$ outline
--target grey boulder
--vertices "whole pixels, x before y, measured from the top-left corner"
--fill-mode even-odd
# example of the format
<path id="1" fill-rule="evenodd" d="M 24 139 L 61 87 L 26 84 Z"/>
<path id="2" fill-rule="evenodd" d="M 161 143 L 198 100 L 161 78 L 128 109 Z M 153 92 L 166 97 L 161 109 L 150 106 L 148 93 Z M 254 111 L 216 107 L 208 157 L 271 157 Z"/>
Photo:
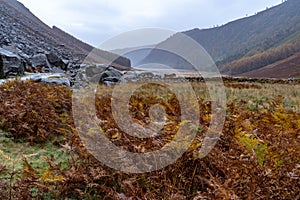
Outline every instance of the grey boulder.
<path id="1" fill-rule="evenodd" d="M 99 64 L 97 65 L 93 65 L 85 67 L 85 72 L 87 77 L 91 77 L 98 76 L 106 70 L 107 70 L 108 66 L 106 65 Z"/>
<path id="2" fill-rule="evenodd" d="M 56 55 L 53 53 L 50 53 L 46 54 L 47 59 L 50 64 L 63 70 L 67 70 L 67 64 L 61 59 Z"/>
<path id="3" fill-rule="evenodd" d="M 99 83 L 102 84 L 109 86 L 110 86 L 125 82 L 123 81 L 125 80 L 121 77 L 123 76 L 122 72 L 112 67 L 108 67 L 105 71 L 100 74 L 100 76 Z"/>
<path id="4" fill-rule="evenodd" d="M 0 48 L 0 78 L 2 79 L 11 76 L 23 75 L 24 73 L 25 65 L 21 58 L 17 55 L 13 53 L 2 48 Z"/>
<path id="5" fill-rule="evenodd" d="M 30 59 L 31 64 L 34 69 L 40 72 L 50 72 L 51 70 L 51 65 L 48 60 L 46 55 L 44 54 L 37 54 L 33 56 Z"/>
<path id="6" fill-rule="evenodd" d="M 22 80 L 28 79 L 33 80 L 35 82 L 39 82 L 47 84 L 60 85 L 71 86 L 71 84 L 70 80 L 65 74 L 57 73 L 56 74 L 50 73 L 49 74 L 45 73 L 40 73 L 42 74 L 34 74 L 30 76 L 22 78 L 24 79 Z"/>

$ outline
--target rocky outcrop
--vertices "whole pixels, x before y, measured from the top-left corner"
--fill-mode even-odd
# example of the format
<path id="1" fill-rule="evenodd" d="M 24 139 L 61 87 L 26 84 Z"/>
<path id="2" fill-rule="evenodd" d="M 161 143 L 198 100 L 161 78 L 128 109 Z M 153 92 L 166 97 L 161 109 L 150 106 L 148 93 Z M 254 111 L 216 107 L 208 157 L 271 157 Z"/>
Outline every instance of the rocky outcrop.
<path id="1" fill-rule="evenodd" d="M 81 41 L 67 33 L 54 26 L 52 29 L 35 16 L 22 4 L 16 0 L 0 0 L 0 47 L 7 46 L 12 46 L 17 50 L 14 53 L 27 55 L 29 57 L 39 53 L 43 53 L 52 52 L 64 60 L 72 60 L 83 61 L 88 54 L 94 49 L 94 47 Z M 98 59 L 104 64 L 108 60 L 112 61 L 112 58 L 121 57 L 113 63 L 129 68 L 130 68 L 130 63 L 128 59 L 99 49 L 97 53 L 99 53 Z"/>
<path id="2" fill-rule="evenodd" d="M 123 72 L 111 66 L 103 64 L 99 64 L 97 65 L 81 65 L 78 70 L 77 68 L 77 73 L 73 80 L 71 81 L 74 83 L 74 87 L 77 88 L 84 87 L 82 88 L 88 87 L 89 83 L 103 84 L 109 86 L 115 85 L 121 83 L 125 83 L 125 81 L 123 77 Z"/>
<path id="3" fill-rule="evenodd" d="M 6 78 L 10 76 L 12 76 L 23 75 L 24 71 L 24 63 L 21 58 L 17 55 L 4 49 L 0 48 L 0 78 Z"/>
<path id="4" fill-rule="evenodd" d="M 67 65 L 68 63 L 63 61 L 63 60 L 53 53 L 41 54 L 37 54 L 28 59 L 29 63 L 27 64 L 30 65 L 31 69 L 30 71 L 44 73 L 51 73 L 49 72 L 56 73 L 63 73 L 67 71 Z"/>

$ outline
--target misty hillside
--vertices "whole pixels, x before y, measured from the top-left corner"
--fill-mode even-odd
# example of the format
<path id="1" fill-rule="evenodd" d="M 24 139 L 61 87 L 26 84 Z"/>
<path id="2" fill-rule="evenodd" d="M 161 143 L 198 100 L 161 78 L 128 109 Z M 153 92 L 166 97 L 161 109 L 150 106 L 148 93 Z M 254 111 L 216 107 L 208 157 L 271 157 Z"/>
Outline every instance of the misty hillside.
<path id="1" fill-rule="evenodd" d="M 55 26 L 52 28 L 48 26 L 31 13 L 23 4 L 15 0 L 0 0 L 0 47 L 18 55 L 25 59 L 29 58 L 37 54 L 42 53 L 50 52 L 55 54 L 61 58 L 66 60 L 81 61 L 95 48 L 79 40 Z M 98 54 L 102 58 L 98 58 L 98 61 L 105 63 L 106 61 L 118 56 L 98 49 Z M 116 63 L 126 67 L 130 67 L 130 60 L 123 58 L 118 58 Z"/>
<path id="2" fill-rule="evenodd" d="M 300 30 L 300 1 L 296 0 L 288 0 L 287 2 L 272 8 L 270 8 L 253 16 L 234 21 L 223 26 L 211 29 L 202 30 L 196 29 L 184 32 L 205 47 L 205 48 L 217 62 L 228 59 L 234 59 L 247 53 L 252 50 L 256 50 L 259 46 L 263 51 L 275 45 L 280 41 L 286 38 Z"/>
<path id="3" fill-rule="evenodd" d="M 300 0 L 289 0 L 279 5 L 267 9 L 252 16 L 234 21 L 219 27 L 208 29 L 192 29 L 183 33 L 192 38 L 204 47 L 214 60 L 223 74 L 232 75 L 240 75 L 270 65 L 288 58 L 300 52 Z M 167 53 L 162 54 L 160 51 L 153 51 L 143 62 L 161 61 L 166 64 L 176 69 L 192 69 L 189 65 L 183 67 L 183 62 L 171 55 Z M 290 65 L 284 70 L 291 70 L 291 74 L 287 73 L 281 78 L 299 76 L 293 71 L 300 71 L 300 65 Z M 177 34 L 158 45 L 162 45 L 176 41 Z M 273 67 L 273 71 L 277 69 Z"/>

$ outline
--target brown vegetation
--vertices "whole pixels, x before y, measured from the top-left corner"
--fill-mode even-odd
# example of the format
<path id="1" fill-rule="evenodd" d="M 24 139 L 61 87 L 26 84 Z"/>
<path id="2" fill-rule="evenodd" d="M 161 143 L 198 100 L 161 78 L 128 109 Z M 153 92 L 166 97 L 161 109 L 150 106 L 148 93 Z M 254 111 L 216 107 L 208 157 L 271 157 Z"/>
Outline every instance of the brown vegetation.
<path id="1" fill-rule="evenodd" d="M 201 126 L 198 131 L 195 141 L 184 155 L 173 164 L 159 171 L 143 174 L 127 174 L 105 167 L 86 151 L 71 122 L 70 93 L 67 88 L 35 84 L 30 82 L 22 83 L 16 81 L 0 86 L 0 106 L 1 110 L 0 114 L 2 126 L 13 135 L 19 137 L 21 133 L 30 132 L 31 142 L 39 142 L 42 137 L 38 133 L 31 130 L 35 125 L 48 133 L 41 134 L 49 138 L 54 134 L 60 134 L 65 132 L 63 146 L 73 158 L 68 161 L 68 167 L 63 167 L 50 154 L 47 159 L 48 167 L 40 173 L 25 158 L 23 171 L 9 171 L 4 165 L 0 165 L 0 197 L 14 199 L 66 199 L 169 199 L 299 199 L 300 159 L 300 114 L 292 110 L 287 110 L 284 105 L 284 99 L 280 96 L 267 100 L 257 102 L 258 107 L 251 107 L 248 98 L 234 99 L 228 103 L 226 120 L 221 138 L 211 153 L 203 159 L 199 159 L 197 153 L 201 145 L 203 134 L 208 127 L 210 119 L 210 102 L 199 98 L 199 106 L 202 110 L 200 120 Z M 162 100 L 145 101 L 138 95 L 132 97 L 131 105 L 133 118 L 146 124 L 145 118 L 140 117 L 147 113 L 148 103 L 155 103 Z M 113 122 L 109 105 L 110 98 L 105 94 L 96 101 L 98 109 L 98 116 L 104 117 Z M 176 116 L 169 111 L 178 109 L 178 105 L 171 95 L 170 99 L 160 102 L 168 109 L 167 113 L 176 125 Z M 115 132 L 106 132 L 111 140 L 116 133 L 121 133 L 124 140 L 126 135 L 112 123 L 101 124 L 106 131 L 110 128 Z M 117 144 L 126 147 L 130 144 L 133 149 L 140 145 L 140 141 L 131 140 L 122 142 L 121 137 Z M 168 132 L 165 136 L 167 142 L 173 128 L 163 127 Z M 245 88 L 237 89 L 230 87 L 229 90 L 262 90 L 258 88 Z M 196 91 L 202 90 L 203 84 L 195 84 Z M 31 117 L 22 117 L 24 112 Z M 24 128 L 22 124 L 28 124 L 29 128 Z M 30 110 L 37 112 L 34 116 Z"/>
<path id="2" fill-rule="evenodd" d="M 281 46 L 259 53 L 255 54 L 251 56 L 246 56 L 238 60 L 236 60 L 227 64 L 223 66 L 220 66 L 221 70 L 222 70 L 231 75 L 238 75 L 255 70 L 259 69 L 266 66 L 277 62 L 278 61 L 283 60 L 299 52 L 300 50 L 300 43 L 298 40 L 297 42 L 290 44 L 281 45 Z M 299 69 L 299 66 L 295 62 L 296 66 L 290 66 L 290 68 Z M 268 76 L 265 77 L 272 77 L 272 74 L 264 74 Z M 281 78 L 283 78 L 281 73 L 277 72 L 279 73 Z M 253 76 L 256 77 L 262 77 L 258 75 L 259 76 Z M 291 75 L 290 75 L 290 77 L 295 77 Z"/>
<path id="3" fill-rule="evenodd" d="M 298 53 L 286 59 L 284 59 L 275 63 L 259 69 L 242 74 L 240 74 L 240 76 L 247 77 L 253 77 L 262 78 L 266 77 L 277 78 L 300 78 L 300 53 Z"/>
<path id="4" fill-rule="evenodd" d="M 52 135 L 62 135 L 65 131 L 63 128 L 67 125 L 66 122 L 70 119 L 71 103 L 71 94 L 70 90 L 64 87 L 49 86 L 27 81 L 29 82 L 10 82 L 0 87 L 0 122 L 0 128 L 5 131 L 9 132 L 13 138 L 18 139 L 25 136 L 32 142 L 45 141 Z"/>

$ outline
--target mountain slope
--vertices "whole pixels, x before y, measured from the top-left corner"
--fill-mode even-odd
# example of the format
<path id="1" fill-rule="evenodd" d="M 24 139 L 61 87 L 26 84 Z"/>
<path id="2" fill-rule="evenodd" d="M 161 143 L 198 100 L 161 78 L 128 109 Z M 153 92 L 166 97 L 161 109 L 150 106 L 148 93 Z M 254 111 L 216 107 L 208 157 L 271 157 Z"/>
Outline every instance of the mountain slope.
<path id="1" fill-rule="evenodd" d="M 300 52 L 300 32 L 288 38 L 283 41 L 280 41 L 278 45 L 265 51 L 259 51 L 246 55 L 239 59 L 219 66 L 219 67 L 223 73 L 233 75 L 237 75 L 248 72 L 257 70 L 271 64 L 279 62 L 282 65 L 287 64 L 288 62 L 281 62 L 290 59 L 290 57 Z M 297 66 L 289 66 L 293 68 Z M 283 76 L 283 78 L 285 77 L 287 76 Z"/>
<path id="2" fill-rule="evenodd" d="M 239 75 L 240 76 L 246 77 L 269 78 L 300 78 L 300 53 L 297 53 L 297 54 L 290 57 L 286 59 L 282 60 L 270 65 L 263 67 L 259 69 L 244 73 Z"/>
<path id="3" fill-rule="evenodd" d="M 192 38 L 202 45 L 210 54 L 214 59 L 216 61 L 227 61 L 231 59 L 234 60 L 254 50 L 258 47 L 262 50 L 268 49 L 275 45 L 279 41 L 283 40 L 296 32 L 300 30 L 300 0 L 289 0 L 281 4 L 272 8 L 268 9 L 253 16 L 231 22 L 223 26 L 211 29 L 202 30 L 196 29 L 185 32 L 184 33 Z"/>
<path id="4" fill-rule="evenodd" d="M 83 42 L 64 32 L 56 27 L 51 28 L 45 24 L 35 16 L 22 4 L 15 0 L 0 0 L 0 47 L 7 49 L 18 54 L 23 58 L 27 58 L 39 53 L 50 52 L 54 53 L 64 59 L 69 60 L 76 60 L 81 61 L 95 48 Z M 119 58 L 115 62 L 116 64 L 121 66 L 130 67 L 130 62 L 129 60 L 101 50 L 96 50 L 99 57 L 98 61 L 104 63 L 108 62 L 113 58 Z"/>
<path id="5" fill-rule="evenodd" d="M 203 46 L 212 57 L 223 74 L 237 76 L 244 73 L 259 69 L 266 66 L 288 58 L 300 52 L 300 0 L 289 0 L 279 5 L 258 13 L 256 15 L 234 21 L 219 27 L 208 29 L 195 29 L 184 32 L 183 33 L 190 37 Z M 174 59 L 169 53 L 163 53 L 155 50 L 140 64 L 157 61 L 177 69 L 191 69 L 191 67 L 187 62 L 186 65 L 178 59 Z M 175 34 L 170 38 L 158 45 L 158 46 L 174 42 L 181 34 Z M 293 66 L 288 66 L 295 68 L 294 71 L 300 69 Z"/>

